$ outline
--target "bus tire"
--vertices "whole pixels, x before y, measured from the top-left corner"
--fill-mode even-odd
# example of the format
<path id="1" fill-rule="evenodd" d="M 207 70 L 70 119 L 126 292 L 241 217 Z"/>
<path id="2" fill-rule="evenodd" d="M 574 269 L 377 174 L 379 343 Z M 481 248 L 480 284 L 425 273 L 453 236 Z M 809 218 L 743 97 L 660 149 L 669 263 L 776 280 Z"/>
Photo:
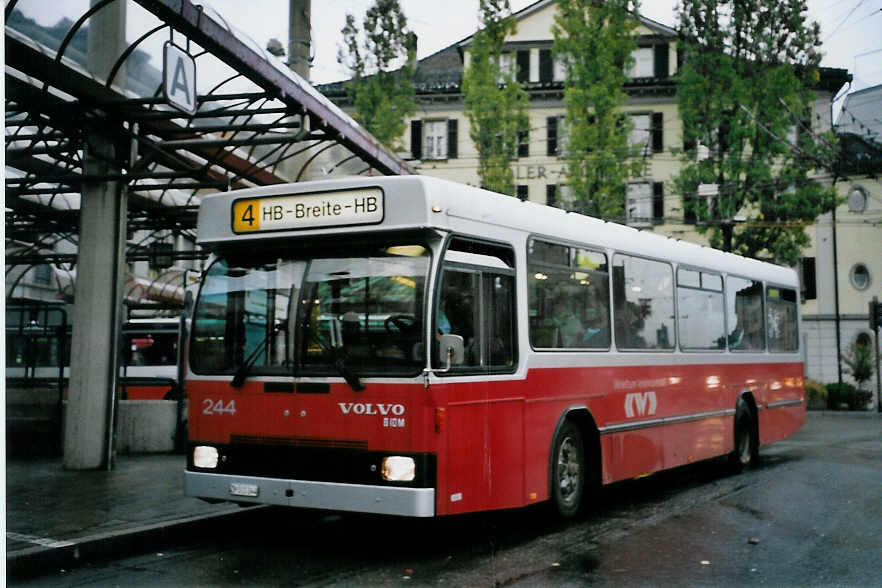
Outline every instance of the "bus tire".
<path id="1" fill-rule="evenodd" d="M 564 518 L 571 518 L 577 515 L 581 509 L 586 481 L 585 449 L 582 435 L 579 429 L 573 422 L 568 420 L 562 426 L 558 432 L 553 446 L 552 463 L 552 482 L 551 487 L 552 501 L 558 514 Z"/>
<path id="2" fill-rule="evenodd" d="M 744 469 L 756 465 L 758 458 L 758 447 L 756 429 L 754 416 L 746 401 L 740 398 L 737 404 L 734 422 L 734 448 L 729 460 L 733 472 L 738 473 Z"/>

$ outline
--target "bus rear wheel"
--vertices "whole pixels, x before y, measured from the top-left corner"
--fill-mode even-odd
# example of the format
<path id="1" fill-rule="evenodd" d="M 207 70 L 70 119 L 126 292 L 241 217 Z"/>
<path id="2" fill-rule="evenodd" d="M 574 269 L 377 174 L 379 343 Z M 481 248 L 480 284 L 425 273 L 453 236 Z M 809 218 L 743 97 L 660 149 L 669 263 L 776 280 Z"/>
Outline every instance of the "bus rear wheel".
<path id="1" fill-rule="evenodd" d="M 581 432 L 572 422 L 566 421 L 559 431 L 554 443 L 552 469 L 552 500 L 557 511 L 563 518 L 571 518 L 578 514 L 581 508 L 586 479 L 585 449 Z"/>
<path id="2" fill-rule="evenodd" d="M 752 412 L 743 399 L 738 401 L 734 423 L 734 448 L 729 460 L 733 471 L 737 473 L 748 467 L 755 465 L 758 459 L 758 447 L 755 423 Z"/>

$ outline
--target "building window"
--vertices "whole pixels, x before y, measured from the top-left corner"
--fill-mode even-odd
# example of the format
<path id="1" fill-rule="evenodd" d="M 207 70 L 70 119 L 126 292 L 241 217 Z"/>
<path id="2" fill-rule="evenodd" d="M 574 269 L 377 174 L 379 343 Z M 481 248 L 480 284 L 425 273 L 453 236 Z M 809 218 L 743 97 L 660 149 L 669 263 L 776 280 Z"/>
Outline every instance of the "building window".
<path id="1" fill-rule="evenodd" d="M 663 141 L 663 113 L 657 111 L 656 113 L 636 114 L 630 115 L 632 124 L 632 128 L 629 135 L 629 146 L 633 147 L 637 145 L 642 145 L 641 153 L 644 157 L 650 153 L 657 153 L 662 152 L 664 148 Z"/>
<path id="2" fill-rule="evenodd" d="M 664 182 L 635 182 L 628 184 L 626 205 L 628 224 L 635 226 L 640 226 L 663 223 L 664 215 Z"/>
<path id="3" fill-rule="evenodd" d="M 425 121 L 423 127 L 424 127 L 423 146 L 423 158 L 428 160 L 447 159 L 447 121 Z"/>
<path id="4" fill-rule="evenodd" d="M 650 140 L 650 124 L 651 118 L 649 114 L 635 114 L 630 115 L 632 126 L 628 139 L 629 147 L 634 148 L 640 145 L 640 153 L 645 156 L 649 152 Z"/>
<path id="5" fill-rule="evenodd" d="M 458 122 L 455 118 L 450 120 L 417 120 L 411 121 L 411 154 L 413 159 L 436 160 L 454 159 L 458 157 Z"/>
<path id="6" fill-rule="evenodd" d="M 528 185 L 516 185 L 516 195 L 521 201 L 525 201 L 529 199 L 529 189 Z"/>
<path id="7" fill-rule="evenodd" d="M 871 283 L 871 277 L 868 267 L 863 263 L 857 263 L 850 269 L 850 281 L 854 288 L 862 291 L 868 289 Z"/>
<path id="8" fill-rule="evenodd" d="M 654 67 L 654 49 L 651 47 L 640 47 L 632 52 L 633 63 L 628 73 L 629 77 L 634 78 L 653 77 L 655 72 Z"/>
<path id="9" fill-rule="evenodd" d="M 665 78 L 669 77 L 669 47 L 667 43 L 650 46 L 639 47 L 632 52 L 633 63 L 627 75 L 632 78 Z"/>

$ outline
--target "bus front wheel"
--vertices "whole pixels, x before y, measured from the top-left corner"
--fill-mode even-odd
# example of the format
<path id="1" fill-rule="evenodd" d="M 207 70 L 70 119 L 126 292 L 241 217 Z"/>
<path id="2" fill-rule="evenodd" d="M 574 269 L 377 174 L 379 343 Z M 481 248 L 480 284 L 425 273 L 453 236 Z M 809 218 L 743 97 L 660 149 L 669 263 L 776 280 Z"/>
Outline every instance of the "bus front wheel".
<path id="1" fill-rule="evenodd" d="M 552 499 L 558 513 L 565 518 L 574 517 L 580 510 L 586 481 L 585 450 L 581 432 L 572 422 L 566 421 L 559 431 L 555 440 L 553 452 L 552 477 Z"/>

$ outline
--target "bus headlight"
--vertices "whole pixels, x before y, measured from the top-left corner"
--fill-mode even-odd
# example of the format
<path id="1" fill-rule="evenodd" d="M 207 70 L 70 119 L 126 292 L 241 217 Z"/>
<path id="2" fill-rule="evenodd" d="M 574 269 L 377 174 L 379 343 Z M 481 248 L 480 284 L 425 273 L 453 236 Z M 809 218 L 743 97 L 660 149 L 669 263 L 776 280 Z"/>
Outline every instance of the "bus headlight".
<path id="1" fill-rule="evenodd" d="M 401 456 L 387 456 L 382 461 L 381 473 L 383 481 L 400 482 L 408 482 L 415 480 L 415 462 L 413 458 Z"/>
<path id="2" fill-rule="evenodd" d="M 218 451 L 216 447 L 208 446 L 196 446 L 193 451 L 193 463 L 196 468 L 213 469 L 217 467 L 218 461 Z"/>

